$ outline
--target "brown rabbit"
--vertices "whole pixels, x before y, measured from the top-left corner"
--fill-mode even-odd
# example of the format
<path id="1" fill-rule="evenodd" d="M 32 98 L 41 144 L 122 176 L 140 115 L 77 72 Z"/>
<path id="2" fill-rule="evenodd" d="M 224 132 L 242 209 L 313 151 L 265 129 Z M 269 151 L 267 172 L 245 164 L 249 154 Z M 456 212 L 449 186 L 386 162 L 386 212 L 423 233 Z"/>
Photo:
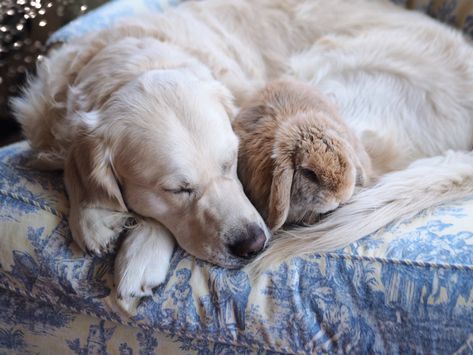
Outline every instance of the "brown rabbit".
<path id="1" fill-rule="evenodd" d="M 320 215 L 333 210 L 348 200 L 352 195 L 356 185 L 365 186 L 372 176 L 370 159 L 364 148 L 340 116 L 335 106 L 331 103 L 319 92 L 307 84 L 295 81 L 281 80 L 271 83 L 257 93 L 253 99 L 244 105 L 234 122 L 234 128 L 240 138 L 238 173 L 250 199 L 265 219 L 272 231 L 276 231 L 284 224 L 313 224 L 318 220 Z"/>

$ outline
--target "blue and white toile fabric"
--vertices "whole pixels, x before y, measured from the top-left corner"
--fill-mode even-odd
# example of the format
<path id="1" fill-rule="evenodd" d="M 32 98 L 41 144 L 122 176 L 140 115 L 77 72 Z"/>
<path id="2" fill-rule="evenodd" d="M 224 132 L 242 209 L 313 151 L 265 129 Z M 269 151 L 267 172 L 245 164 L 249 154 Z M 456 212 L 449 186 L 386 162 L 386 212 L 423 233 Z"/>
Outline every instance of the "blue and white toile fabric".
<path id="1" fill-rule="evenodd" d="M 123 354 L 259 354 L 298 353 L 473 354 L 473 196 L 420 213 L 414 218 L 390 225 L 343 250 L 326 254 L 316 254 L 281 264 L 252 282 L 243 271 L 225 270 L 197 260 L 179 249 L 175 250 L 170 271 L 164 284 L 156 289 L 153 296 L 143 300 L 137 316 L 130 319 L 118 313 L 113 305 L 113 254 L 100 258 L 87 256 L 73 243 L 67 223 L 68 204 L 60 173 L 40 172 L 27 167 L 31 153 L 25 142 L 0 149 L 0 353 Z M 151 0 L 118 0 L 110 3 L 70 24 L 54 36 L 52 41 L 61 41 L 108 25 L 120 17 L 147 9 L 158 10 L 178 2 Z M 449 23 L 461 25 L 467 33 L 472 32 L 469 12 L 473 7 L 470 1 L 430 1 L 398 1 L 437 15 Z"/>
<path id="2" fill-rule="evenodd" d="M 421 213 L 414 218 L 391 225 L 347 248 L 334 253 L 318 254 L 284 263 L 252 282 L 243 271 L 226 270 L 197 260 L 179 249 L 175 250 L 170 271 L 165 283 L 156 289 L 154 295 L 143 300 L 136 317 L 129 319 L 117 313 L 112 306 L 113 278 L 113 255 L 100 258 L 85 255 L 72 241 L 66 218 L 68 206 L 60 173 L 42 173 L 27 168 L 30 152 L 26 142 L 0 149 L 0 352 L 81 354 L 132 353 L 262 354 L 285 353 L 385 353 L 468 354 L 473 352 L 473 196 Z"/>
<path id="3" fill-rule="evenodd" d="M 82 36 L 86 33 L 105 28 L 110 26 L 117 21 L 127 16 L 135 15 L 143 12 L 158 11 L 162 11 L 172 6 L 175 6 L 185 0 L 113 0 L 106 3 L 97 9 L 74 20 L 52 35 L 48 41 L 50 44 L 60 42 L 65 42 L 71 38 Z"/>

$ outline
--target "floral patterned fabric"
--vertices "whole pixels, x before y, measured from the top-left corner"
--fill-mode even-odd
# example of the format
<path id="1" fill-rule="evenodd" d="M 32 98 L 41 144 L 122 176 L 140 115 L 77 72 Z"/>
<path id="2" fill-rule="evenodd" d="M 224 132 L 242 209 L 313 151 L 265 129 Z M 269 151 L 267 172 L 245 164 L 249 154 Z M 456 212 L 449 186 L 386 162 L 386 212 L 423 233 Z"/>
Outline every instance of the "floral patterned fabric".
<path id="1" fill-rule="evenodd" d="M 26 142 L 0 149 L 0 353 L 125 354 L 194 354 L 355 353 L 390 353 L 473 354 L 473 196 L 419 213 L 416 217 L 393 224 L 342 250 L 295 259 L 279 265 L 253 282 L 243 271 L 222 269 L 197 260 L 179 249 L 175 250 L 170 271 L 164 284 L 156 289 L 153 296 L 143 299 L 137 316 L 129 318 L 119 312 L 113 302 L 113 254 L 100 258 L 86 255 L 73 243 L 67 223 L 68 206 L 61 173 L 39 172 L 28 167 L 30 151 Z M 75 21 L 53 36 L 52 41 L 61 41 L 108 25 L 120 17 L 146 9 L 158 10 L 179 0 L 121 0 L 114 1 Z M 410 8 L 421 9 L 471 33 L 473 1 L 419 1 L 395 1 Z"/>

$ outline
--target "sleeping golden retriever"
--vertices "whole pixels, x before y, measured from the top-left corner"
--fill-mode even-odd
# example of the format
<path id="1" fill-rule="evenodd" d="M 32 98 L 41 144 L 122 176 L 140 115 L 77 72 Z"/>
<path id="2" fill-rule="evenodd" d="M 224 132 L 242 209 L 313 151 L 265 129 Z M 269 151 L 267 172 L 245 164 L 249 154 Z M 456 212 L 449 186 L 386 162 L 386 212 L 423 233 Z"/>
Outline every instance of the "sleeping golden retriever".
<path id="1" fill-rule="evenodd" d="M 37 76 L 29 82 L 22 97 L 13 101 L 13 108 L 26 136 L 37 155 L 37 167 L 65 170 L 64 179 L 70 203 L 69 222 L 73 238 L 82 249 L 98 254 L 108 251 L 129 217 L 137 218 L 137 226 L 131 230 L 117 256 L 115 270 L 118 295 L 127 309 L 134 303 L 132 298 L 151 294 L 151 289 L 165 280 L 175 242 L 191 254 L 208 261 L 229 268 L 241 267 L 263 248 L 271 234 L 262 219 L 245 195 L 237 176 L 237 159 L 238 139 L 230 126 L 235 112 L 234 100 L 239 101 L 267 78 L 280 72 L 286 55 L 295 39 L 287 30 L 290 13 L 285 7 L 275 8 L 270 0 L 255 4 L 250 1 L 218 1 L 188 2 L 163 14 L 145 15 L 123 21 L 108 29 L 74 40 L 55 50 L 38 66 Z M 279 39 L 265 41 L 276 33 Z"/>
<path id="2" fill-rule="evenodd" d="M 98 254 L 106 250 L 130 215 L 138 219 L 138 227 L 132 230 L 115 260 L 118 294 L 127 300 L 147 294 L 165 278 L 175 241 L 191 254 L 224 267 L 239 267 L 248 263 L 269 241 L 269 230 L 244 194 L 236 173 L 238 140 L 230 125 L 236 109 L 266 83 L 284 75 L 308 82 L 334 103 L 354 137 L 337 118 L 323 129 L 338 126 L 340 136 L 326 133 L 339 149 L 326 163 L 332 168 L 319 170 L 320 148 L 332 146 L 319 139 L 313 148 L 317 157 L 293 162 L 293 178 L 284 160 L 276 171 L 284 188 L 272 195 L 278 203 L 274 213 L 267 209 L 266 201 L 271 199 L 270 178 L 257 203 L 274 228 L 285 222 L 314 222 L 315 216 L 341 205 L 319 224 L 294 230 L 269 248 L 258 265 L 262 269 L 289 256 L 346 245 L 400 216 L 473 191 L 473 159 L 470 152 L 473 145 L 473 50 L 461 34 L 418 13 L 405 11 L 386 0 L 217 0 L 186 3 L 162 14 L 142 15 L 73 41 L 52 52 L 38 67 L 37 76 L 28 83 L 22 98 L 14 100 L 13 107 L 42 167 L 65 169 L 65 182 L 70 201 L 69 221 L 73 238 L 82 248 Z M 373 171 L 379 177 L 377 184 L 354 195 L 346 204 L 358 177 L 361 185 L 368 170 L 362 147 L 370 156 Z M 284 146 L 296 137 L 288 137 L 277 156 L 291 156 Z M 296 201 L 307 201 L 309 213 Z M 326 105 L 326 115 L 338 116 Z M 297 190 L 288 192 L 289 179 Z"/>

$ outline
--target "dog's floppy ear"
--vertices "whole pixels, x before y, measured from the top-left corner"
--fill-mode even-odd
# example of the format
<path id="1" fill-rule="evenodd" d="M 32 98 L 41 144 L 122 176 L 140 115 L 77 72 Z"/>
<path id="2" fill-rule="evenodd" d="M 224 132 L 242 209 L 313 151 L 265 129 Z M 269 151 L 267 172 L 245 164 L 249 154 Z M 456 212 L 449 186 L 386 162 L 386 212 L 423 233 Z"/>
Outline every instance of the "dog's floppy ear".
<path id="1" fill-rule="evenodd" d="M 69 199 L 80 202 L 120 211 L 126 209 L 120 190 L 113 171 L 110 154 L 107 149 L 98 141 L 101 140 L 90 136 L 82 135 L 72 146 L 65 165 L 65 181 L 67 190 L 69 195 Z"/>
<path id="2" fill-rule="evenodd" d="M 278 230 L 285 222 L 289 213 L 291 192 L 292 183 L 294 174 L 294 170 L 288 161 L 276 161 L 275 164 L 271 186 L 267 215 L 267 224 L 272 231 Z"/>
<path id="3" fill-rule="evenodd" d="M 110 153 L 101 138 L 82 127 L 70 150 L 65 163 L 64 174 L 65 183 L 70 203 L 69 223 L 74 240 L 84 249 L 88 248 L 98 254 L 108 243 L 110 238 L 117 232 L 116 228 L 118 223 L 125 219 L 117 217 L 117 212 L 128 212 L 118 184 L 113 171 Z M 87 243 L 92 239 L 100 238 L 104 242 L 92 243 Z"/>

